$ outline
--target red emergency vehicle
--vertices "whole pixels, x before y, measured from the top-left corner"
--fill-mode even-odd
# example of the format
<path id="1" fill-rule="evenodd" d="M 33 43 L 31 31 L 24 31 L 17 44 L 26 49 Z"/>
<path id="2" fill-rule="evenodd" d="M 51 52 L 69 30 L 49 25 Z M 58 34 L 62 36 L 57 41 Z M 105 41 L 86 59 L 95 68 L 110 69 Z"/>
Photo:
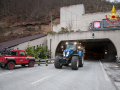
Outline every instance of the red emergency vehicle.
<path id="1" fill-rule="evenodd" d="M 16 66 L 14 65 L 22 65 L 23 66 L 28 65 L 29 67 L 33 67 L 34 66 L 35 58 L 36 57 L 27 56 L 25 51 L 23 50 L 16 49 L 12 49 L 11 48 L 10 53 L 9 55 L 5 54 L 0 55 L 0 67 L 3 68 L 7 67 L 8 69 L 12 69 Z"/>

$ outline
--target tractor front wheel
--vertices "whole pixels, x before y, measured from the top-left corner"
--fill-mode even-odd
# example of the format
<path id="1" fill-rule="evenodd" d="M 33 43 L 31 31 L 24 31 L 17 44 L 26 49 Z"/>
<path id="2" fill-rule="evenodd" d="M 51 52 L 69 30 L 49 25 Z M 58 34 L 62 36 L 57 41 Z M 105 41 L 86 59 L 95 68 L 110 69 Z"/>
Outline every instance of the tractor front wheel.
<path id="1" fill-rule="evenodd" d="M 55 61 L 54 59 L 54 64 L 55 68 L 59 68 L 58 69 L 62 68 L 62 64 L 59 63 L 59 57 L 61 56 L 56 56 Z"/>
<path id="2" fill-rule="evenodd" d="M 84 61 L 84 56 L 82 56 L 84 55 L 80 56 L 79 67 L 83 67 Z"/>
<path id="3" fill-rule="evenodd" d="M 73 56 L 71 62 L 71 66 L 72 70 L 78 70 L 79 64 L 79 60 L 78 56 Z"/>

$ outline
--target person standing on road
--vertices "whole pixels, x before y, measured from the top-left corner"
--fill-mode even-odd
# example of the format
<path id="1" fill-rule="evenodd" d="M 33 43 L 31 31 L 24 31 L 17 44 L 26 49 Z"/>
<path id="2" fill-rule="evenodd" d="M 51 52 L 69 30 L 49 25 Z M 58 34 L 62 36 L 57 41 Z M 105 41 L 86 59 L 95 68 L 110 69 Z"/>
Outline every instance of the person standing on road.
<path id="1" fill-rule="evenodd" d="M 41 50 L 38 54 L 38 60 L 39 58 L 38 67 L 40 65 L 41 55 Z"/>
<path id="2" fill-rule="evenodd" d="M 48 66 L 49 55 L 47 51 L 46 56 L 46 66 Z"/>

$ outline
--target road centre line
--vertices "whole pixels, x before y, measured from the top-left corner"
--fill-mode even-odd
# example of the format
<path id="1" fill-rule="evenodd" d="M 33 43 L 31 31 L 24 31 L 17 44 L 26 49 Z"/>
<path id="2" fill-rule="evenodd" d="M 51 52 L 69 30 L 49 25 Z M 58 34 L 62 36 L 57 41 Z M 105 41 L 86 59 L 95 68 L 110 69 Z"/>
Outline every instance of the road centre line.
<path id="1" fill-rule="evenodd" d="M 50 77 L 51 76 L 48 76 L 39 80 L 32 83 L 31 82 L 32 85 L 36 84 L 37 85 L 36 83 L 40 82 L 49 78 L 51 78 L 56 75 L 62 72 L 64 70 L 62 70 L 60 71 L 54 75 Z"/>
<path id="2" fill-rule="evenodd" d="M 109 81 L 110 80 L 106 72 L 103 67 L 103 64 L 99 61 L 103 71 L 104 75 L 106 80 Z"/>
<path id="3" fill-rule="evenodd" d="M 8 74 L 13 72 L 6 72 L 8 73 L 4 73 L 0 74 L 1 75 L 3 75 Z"/>
<path id="4" fill-rule="evenodd" d="M 30 84 L 35 84 L 44 80 L 50 77 L 48 76 L 46 77 L 41 79 Z"/>

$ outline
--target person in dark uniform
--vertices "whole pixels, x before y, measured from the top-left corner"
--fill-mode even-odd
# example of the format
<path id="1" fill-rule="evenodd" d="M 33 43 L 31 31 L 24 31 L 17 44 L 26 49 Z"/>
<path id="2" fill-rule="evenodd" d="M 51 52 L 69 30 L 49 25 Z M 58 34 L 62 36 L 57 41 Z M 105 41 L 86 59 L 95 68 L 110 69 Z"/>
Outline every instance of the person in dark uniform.
<path id="1" fill-rule="evenodd" d="M 38 54 L 38 60 L 39 58 L 38 67 L 40 65 L 41 55 L 41 50 Z"/>
<path id="2" fill-rule="evenodd" d="M 48 66 L 49 54 L 47 51 L 46 56 L 46 66 Z"/>

